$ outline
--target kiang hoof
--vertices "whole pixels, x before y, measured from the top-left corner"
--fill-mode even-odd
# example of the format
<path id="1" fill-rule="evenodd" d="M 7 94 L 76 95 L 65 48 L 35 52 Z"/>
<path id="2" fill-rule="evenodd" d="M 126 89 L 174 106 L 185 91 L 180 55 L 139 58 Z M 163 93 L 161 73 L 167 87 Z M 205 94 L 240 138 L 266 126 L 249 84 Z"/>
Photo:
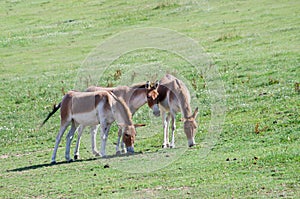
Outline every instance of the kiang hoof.
<path id="1" fill-rule="evenodd" d="M 165 144 L 167 145 L 162 145 L 162 148 L 169 148 L 170 147 L 169 144 Z"/>
<path id="2" fill-rule="evenodd" d="M 191 144 L 193 145 L 189 145 L 189 148 L 193 148 L 194 145 L 195 147 L 195 144 Z"/>
<path id="3" fill-rule="evenodd" d="M 81 157 L 79 155 L 74 155 L 74 160 L 77 160 Z"/>
<path id="4" fill-rule="evenodd" d="M 101 156 L 100 153 L 95 153 L 94 155 L 97 157 Z"/>
<path id="5" fill-rule="evenodd" d="M 122 152 L 118 151 L 116 153 L 117 156 L 121 155 L 121 153 Z"/>
<path id="6" fill-rule="evenodd" d="M 67 159 L 67 163 L 70 163 L 75 161 L 72 159 L 68 160 Z"/>
<path id="7" fill-rule="evenodd" d="M 175 148 L 175 145 L 170 145 L 170 148 Z"/>
<path id="8" fill-rule="evenodd" d="M 56 161 L 51 161 L 50 165 L 51 164 L 52 165 L 56 164 Z"/>

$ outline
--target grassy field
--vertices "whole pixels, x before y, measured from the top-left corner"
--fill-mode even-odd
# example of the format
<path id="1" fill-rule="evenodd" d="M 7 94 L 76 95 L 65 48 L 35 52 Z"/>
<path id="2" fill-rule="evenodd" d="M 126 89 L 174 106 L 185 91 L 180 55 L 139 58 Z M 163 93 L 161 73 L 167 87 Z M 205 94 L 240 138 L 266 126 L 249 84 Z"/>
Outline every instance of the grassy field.
<path id="1" fill-rule="evenodd" d="M 259 1 L 186 1 L 182 0 L 168 1 L 120 1 L 47 1 L 42 0 L 30 1 L 7 0 L 0 2 L 0 143 L 0 198 L 218 198 L 300 198 L 300 192 L 300 55 L 300 1 L 273 0 Z M 177 123 L 177 149 L 161 149 L 163 139 L 161 119 L 153 117 L 146 105 L 135 115 L 134 120 L 148 125 L 139 129 L 135 146 L 136 156 L 114 156 L 113 144 L 116 140 L 116 125 L 111 130 L 108 150 L 109 158 L 95 158 L 91 155 L 89 130 L 84 133 L 81 148 L 81 160 L 71 163 L 64 163 L 65 138 L 61 142 L 58 152 L 56 165 L 50 165 L 51 156 L 59 126 L 59 114 L 55 114 L 42 129 L 37 128 L 55 104 L 59 102 L 65 91 L 77 88 L 78 82 L 89 85 L 92 81 L 82 80 L 80 72 L 92 52 L 96 52 L 99 45 L 121 33 L 139 28 L 155 27 L 172 30 L 195 40 L 213 61 L 213 67 L 218 69 L 224 88 L 226 100 L 219 102 L 226 105 L 226 112 L 221 134 L 211 140 L 215 145 L 211 148 L 206 148 L 206 138 L 210 136 L 210 124 L 214 107 L 206 77 L 195 71 L 193 66 L 180 56 L 158 49 L 141 49 L 126 52 L 111 64 L 109 68 L 99 75 L 101 85 L 116 85 L 128 81 L 127 71 L 139 73 L 145 72 L 144 76 L 152 80 L 162 75 L 167 71 L 179 76 L 190 86 L 194 102 L 191 108 L 200 107 L 198 119 L 199 128 L 196 137 L 197 146 L 188 150 L 179 115 Z M 163 68 L 162 72 L 156 70 L 158 66 Z M 72 149 L 76 146 L 73 140 Z"/>

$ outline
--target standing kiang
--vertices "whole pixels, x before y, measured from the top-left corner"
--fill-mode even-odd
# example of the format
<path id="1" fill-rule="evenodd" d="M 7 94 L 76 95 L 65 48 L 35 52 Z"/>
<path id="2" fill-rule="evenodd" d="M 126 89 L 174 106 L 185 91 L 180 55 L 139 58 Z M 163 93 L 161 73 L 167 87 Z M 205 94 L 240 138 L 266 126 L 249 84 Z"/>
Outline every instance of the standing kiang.
<path id="1" fill-rule="evenodd" d="M 52 156 L 51 163 L 56 163 L 56 155 L 61 138 L 69 125 L 71 125 L 71 128 L 68 133 L 67 138 L 65 157 L 68 162 L 73 161 L 70 157 L 70 144 L 76 130 L 79 125 L 90 126 L 95 126 L 99 124 L 101 125 L 102 137 L 101 153 L 104 157 L 106 155 L 105 148 L 111 124 L 115 121 L 122 130 L 123 140 L 126 146 L 128 152 L 134 152 L 134 144 L 136 131 L 132 121 L 132 116 L 128 107 L 124 101 L 118 98 L 111 92 L 107 91 L 83 92 L 69 91 L 63 98 L 61 102 L 57 105 L 44 121 L 43 124 L 60 108 L 60 112 L 61 120 L 60 129 L 57 135 L 55 145 Z"/>
<path id="2" fill-rule="evenodd" d="M 184 131 L 186 135 L 188 142 L 188 146 L 191 147 L 195 145 L 195 137 L 197 125 L 196 118 L 198 114 L 198 106 L 193 113 L 190 104 L 191 99 L 189 91 L 186 86 L 182 81 L 175 77 L 167 73 L 159 82 L 158 93 L 158 97 L 153 100 L 149 99 L 148 102 L 149 107 L 153 110 L 153 114 L 156 116 L 162 115 L 163 126 L 164 132 L 164 139 L 162 147 L 165 148 L 175 148 L 175 134 L 176 126 L 175 121 L 177 112 L 182 112 L 182 119 L 184 126 Z M 169 141 L 169 125 L 171 119 L 171 129 L 172 131 L 171 138 L 172 136 L 171 143 Z"/>

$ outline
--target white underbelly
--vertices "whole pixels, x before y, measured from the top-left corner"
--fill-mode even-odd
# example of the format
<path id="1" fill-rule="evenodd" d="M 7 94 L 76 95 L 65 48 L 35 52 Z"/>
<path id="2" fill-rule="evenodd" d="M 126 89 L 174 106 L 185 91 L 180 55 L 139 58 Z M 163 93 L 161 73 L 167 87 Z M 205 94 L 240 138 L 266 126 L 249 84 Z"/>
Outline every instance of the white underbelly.
<path id="1" fill-rule="evenodd" d="M 96 110 L 92 110 L 94 111 L 83 113 L 78 113 L 74 114 L 72 118 L 73 118 L 73 120 L 80 124 L 88 126 L 93 125 L 97 125 L 99 124 L 99 120 L 98 119 Z"/>

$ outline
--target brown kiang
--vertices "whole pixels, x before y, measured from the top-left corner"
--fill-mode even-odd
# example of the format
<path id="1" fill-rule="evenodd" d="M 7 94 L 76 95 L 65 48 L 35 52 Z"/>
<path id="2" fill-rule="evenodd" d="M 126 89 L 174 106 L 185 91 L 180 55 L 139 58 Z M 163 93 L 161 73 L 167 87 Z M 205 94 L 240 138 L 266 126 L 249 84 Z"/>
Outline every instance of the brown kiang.
<path id="1" fill-rule="evenodd" d="M 44 121 L 43 125 L 60 107 L 61 111 L 61 122 L 60 129 L 57 135 L 51 162 L 56 164 L 56 155 L 61 138 L 68 126 L 72 125 L 67 137 L 65 157 L 67 161 L 73 161 L 70 157 L 70 145 L 75 132 L 79 125 L 88 126 L 95 126 L 101 123 L 102 137 L 101 153 L 105 156 L 105 150 L 108 133 L 111 125 L 115 120 L 122 129 L 122 133 L 125 135 L 123 140 L 126 145 L 128 151 L 133 151 L 134 150 L 133 146 L 136 133 L 132 120 L 132 116 L 130 111 L 126 104 L 123 100 L 118 98 L 111 92 L 101 90 L 103 91 L 87 92 L 83 92 L 69 91 L 63 98 L 59 105 L 55 106 L 53 110 Z"/>
<path id="2" fill-rule="evenodd" d="M 192 114 L 190 103 L 190 94 L 187 88 L 183 82 L 175 77 L 169 74 L 167 74 L 160 80 L 158 90 L 157 88 L 158 96 L 154 99 L 148 98 L 148 104 L 150 108 L 152 108 L 154 116 L 158 116 L 162 113 L 164 133 L 164 137 L 163 148 L 170 147 L 172 148 L 175 147 L 175 135 L 174 135 L 176 127 L 175 122 L 176 113 L 181 112 L 183 117 L 182 121 L 184 122 L 184 131 L 187 137 L 189 147 L 195 145 L 195 141 L 194 139 L 196 132 L 197 125 L 196 118 L 198 113 L 198 109 L 197 107 Z M 169 124 L 171 118 L 172 124 L 172 139 L 170 145 L 169 138 Z"/>

